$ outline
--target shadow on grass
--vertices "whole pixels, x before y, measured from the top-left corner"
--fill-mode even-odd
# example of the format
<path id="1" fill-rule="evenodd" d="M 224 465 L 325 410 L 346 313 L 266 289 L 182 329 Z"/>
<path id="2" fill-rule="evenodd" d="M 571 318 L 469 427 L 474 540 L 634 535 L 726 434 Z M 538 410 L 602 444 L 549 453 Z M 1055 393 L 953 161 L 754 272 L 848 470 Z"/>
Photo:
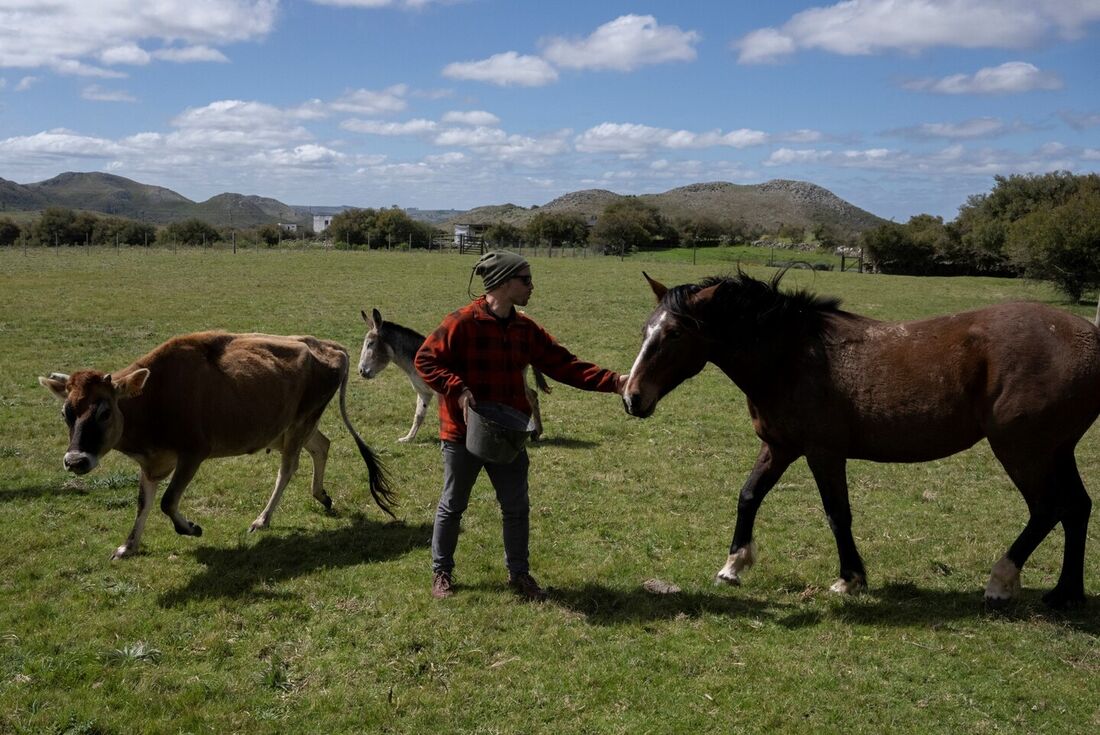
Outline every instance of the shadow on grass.
<path id="1" fill-rule="evenodd" d="M 0 504 L 34 499 L 44 497 L 64 496 L 84 494 L 84 491 L 76 490 L 70 487 L 64 487 L 62 483 L 36 483 L 18 487 L 0 487 Z"/>
<path id="2" fill-rule="evenodd" d="M 1025 622 L 1045 622 L 1066 626 L 1094 636 L 1100 635 L 1100 598 L 1094 595 L 1089 597 L 1086 606 L 1062 611 L 1053 610 L 1042 603 L 1042 596 L 1047 590 L 1025 589 L 1020 598 L 1004 609 L 990 610 L 985 607 L 983 590 L 977 588 L 972 592 L 963 592 L 923 589 L 911 583 L 889 583 L 856 597 L 846 599 L 831 612 L 831 617 L 848 622 L 886 627 L 933 626 L 951 621 L 986 618 Z"/>
<path id="3" fill-rule="evenodd" d="M 414 549 L 426 548 L 430 545 L 432 526 L 427 524 L 409 525 L 402 522 L 375 522 L 358 513 L 348 526 L 338 529 L 278 536 L 269 535 L 253 545 L 230 548 L 210 546 L 198 547 L 193 553 L 197 561 L 207 568 L 195 576 L 184 587 L 163 593 L 157 601 L 163 607 L 173 607 L 196 599 L 253 597 L 260 599 L 281 596 L 264 590 L 263 586 L 309 574 L 318 569 L 350 566 L 383 561 L 401 556 Z"/>
<path id="4" fill-rule="evenodd" d="M 568 449 L 591 449 L 599 446 L 598 442 L 580 439 L 575 439 L 567 437 L 551 436 L 542 438 L 536 442 L 532 442 L 528 444 L 528 449 L 536 449 L 540 447 L 558 447 Z"/>
<path id="5" fill-rule="evenodd" d="M 713 594 L 686 592 L 663 595 L 654 594 L 639 588 L 628 590 L 616 589 L 597 584 L 588 584 L 578 588 L 548 588 L 549 604 L 555 604 L 584 616 L 591 623 L 601 625 L 616 625 L 673 619 L 679 617 L 695 618 L 704 615 L 723 615 L 733 617 L 749 617 L 774 621 L 790 604 L 734 596 L 717 592 Z"/>

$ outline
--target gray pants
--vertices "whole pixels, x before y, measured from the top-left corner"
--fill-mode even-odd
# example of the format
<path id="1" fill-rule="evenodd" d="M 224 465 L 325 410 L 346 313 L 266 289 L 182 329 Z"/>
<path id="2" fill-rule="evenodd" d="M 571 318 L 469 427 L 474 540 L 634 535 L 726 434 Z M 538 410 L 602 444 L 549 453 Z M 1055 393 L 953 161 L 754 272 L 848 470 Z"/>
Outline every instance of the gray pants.
<path id="1" fill-rule="evenodd" d="M 443 458 L 444 482 L 442 494 L 436 510 L 432 543 L 432 563 L 434 572 L 451 572 L 454 567 L 454 555 L 457 545 L 462 516 L 468 505 L 470 495 L 480 470 L 484 467 L 496 492 L 503 519 L 503 537 L 506 569 L 513 575 L 529 572 L 528 545 L 529 537 L 528 456 L 525 448 L 510 464 L 487 463 L 468 452 L 463 444 L 443 441 L 441 449 Z"/>

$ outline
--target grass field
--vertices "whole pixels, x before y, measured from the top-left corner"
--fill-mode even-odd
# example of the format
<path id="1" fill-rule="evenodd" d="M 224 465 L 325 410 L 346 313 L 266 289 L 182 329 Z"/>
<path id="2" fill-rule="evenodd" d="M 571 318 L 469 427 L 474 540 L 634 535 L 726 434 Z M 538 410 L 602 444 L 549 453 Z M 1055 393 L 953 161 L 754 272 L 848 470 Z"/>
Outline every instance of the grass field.
<path id="1" fill-rule="evenodd" d="M 729 544 L 736 493 L 757 451 L 740 392 L 712 367 L 679 389 L 646 421 L 628 418 L 615 397 L 559 387 L 542 401 L 547 440 L 532 447 L 532 566 L 552 598 L 540 606 L 520 602 L 505 588 L 498 507 L 483 476 L 475 490 L 458 550 L 459 594 L 442 603 L 429 598 L 429 539 L 441 475 L 434 408 L 416 444 L 396 444 L 410 424 L 415 394 L 397 370 L 349 386 L 349 416 L 390 467 L 400 494 L 399 522 L 390 522 L 370 503 L 364 466 L 332 408 L 321 425 L 333 442 L 326 485 L 336 507 L 330 516 L 309 496 L 306 458 L 267 532 L 246 533 L 273 487 L 278 458 L 262 454 L 204 464 L 180 506 L 205 532 L 201 538 L 178 537 L 158 509 L 151 513 L 141 555 L 114 564 L 107 559 L 131 527 L 135 511 L 136 464 L 114 453 L 86 478 L 70 478 L 60 466 L 67 439 L 57 403 L 35 380 L 49 370 L 118 369 L 172 335 L 200 329 L 308 333 L 342 341 L 357 359 L 363 332 L 361 307 L 425 332 L 465 299 L 472 257 L 434 254 L 258 251 L 13 251 L 0 253 L 0 733 L 402 733 L 1003 732 L 1093 733 L 1100 730 L 1100 521 L 1092 524 L 1085 572 L 1090 606 L 1060 616 L 1046 611 L 1038 598 L 1056 579 L 1062 557 L 1060 528 L 1040 547 L 1023 573 L 1023 599 L 1006 614 L 983 613 L 981 593 L 991 566 L 1024 525 L 1026 508 L 985 445 L 940 462 L 916 465 L 850 464 L 854 530 L 871 578 L 867 594 L 842 599 L 826 591 L 836 574 L 836 550 L 805 462 L 795 463 L 764 505 L 756 529 L 761 558 L 739 589 L 711 585 Z M 628 258 L 544 258 L 533 261 L 536 290 L 527 312 L 582 357 L 625 371 L 633 360 L 652 298 L 639 271 L 674 285 L 735 267 Z M 794 270 L 786 283 L 843 297 L 847 308 L 887 319 L 921 317 L 1020 297 L 1063 305 L 1047 286 L 1012 280 L 908 278 Z M 1100 497 L 1100 437 L 1094 428 L 1078 448 L 1079 465 L 1094 498 Z M 678 584 L 679 594 L 654 596 L 641 587 L 651 577 Z"/>

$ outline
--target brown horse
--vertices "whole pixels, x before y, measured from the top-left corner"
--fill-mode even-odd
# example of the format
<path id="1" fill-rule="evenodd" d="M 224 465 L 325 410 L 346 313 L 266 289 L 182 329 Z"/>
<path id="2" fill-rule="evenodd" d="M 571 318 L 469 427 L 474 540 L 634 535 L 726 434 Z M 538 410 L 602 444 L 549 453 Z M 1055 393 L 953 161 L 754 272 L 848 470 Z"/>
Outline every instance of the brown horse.
<path id="1" fill-rule="evenodd" d="M 1055 607 L 1084 602 L 1084 553 L 1091 502 L 1076 467 L 1074 447 L 1100 413 L 1100 330 L 1083 319 L 1038 303 L 1012 303 L 913 322 L 885 323 L 839 309 L 839 300 L 778 290 L 782 272 L 766 283 L 739 272 L 733 277 L 710 277 L 699 283 L 669 289 L 645 275 L 659 302 L 643 329 L 643 342 L 624 391 L 624 406 L 631 416 L 649 417 L 662 397 L 712 361 L 744 392 L 755 431 L 762 441 L 757 460 L 740 493 L 730 554 L 717 579 L 733 585 L 756 558 L 752 527 L 761 502 L 792 461 L 804 455 L 816 482 L 839 551 L 840 577 L 831 589 L 847 594 L 866 586 L 865 569 L 853 539 L 846 473 L 847 458 L 887 462 L 919 462 L 945 457 L 969 448 L 984 437 L 1024 498 L 1031 514 L 1024 530 L 994 567 L 984 595 L 989 603 L 1005 602 L 1019 593 L 1021 567 L 1058 522 L 1065 532 L 1064 560 L 1057 585 L 1042 599 Z"/>

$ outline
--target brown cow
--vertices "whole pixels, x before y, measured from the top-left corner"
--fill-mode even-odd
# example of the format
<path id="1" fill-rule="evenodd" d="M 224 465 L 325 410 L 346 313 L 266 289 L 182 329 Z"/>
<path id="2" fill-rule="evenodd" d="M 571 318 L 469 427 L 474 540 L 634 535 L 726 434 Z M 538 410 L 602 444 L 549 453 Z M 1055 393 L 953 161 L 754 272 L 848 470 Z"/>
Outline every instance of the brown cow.
<path id="1" fill-rule="evenodd" d="M 282 459 L 273 495 L 249 531 L 267 527 L 282 493 L 297 468 L 301 449 L 306 448 L 314 464 L 312 495 L 329 510 L 332 503 L 322 484 L 330 441 L 316 428 L 326 407 L 339 387 L 341 415 L 368 467 L 370 490 L 378 506 L 391 515 L 392 496 L 385 470 L 347 418 L 345 396 L 349 362 L 347 351 L 340 344 L 311 337 L 203 332 L 172 338 L 113 375 L 91 370 L 39 378 L 39 382 L 64 402 L 63 414 L 71 435 L 64 461 L 66 469 L 80 476 L 93 470 L 102 456 L 114 448 L 135 460 L 141 469 L 137 519 L 125 543 L 114 552 L 113 559 L 135 554 L 159 481 L 173 474 L 160 504 L 180 535 L 200 536 L 203 530 L 180 514 L 177 507 L 184 491 L 205 458 L 247 455 L 263 449 L 279 449 Z"/>

